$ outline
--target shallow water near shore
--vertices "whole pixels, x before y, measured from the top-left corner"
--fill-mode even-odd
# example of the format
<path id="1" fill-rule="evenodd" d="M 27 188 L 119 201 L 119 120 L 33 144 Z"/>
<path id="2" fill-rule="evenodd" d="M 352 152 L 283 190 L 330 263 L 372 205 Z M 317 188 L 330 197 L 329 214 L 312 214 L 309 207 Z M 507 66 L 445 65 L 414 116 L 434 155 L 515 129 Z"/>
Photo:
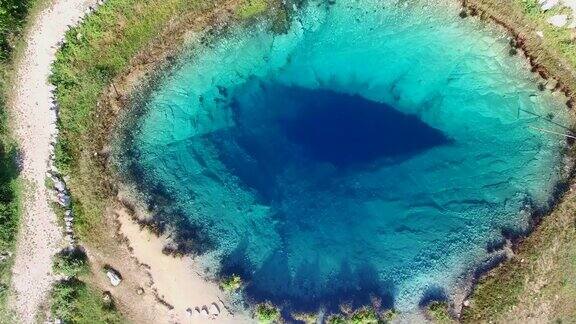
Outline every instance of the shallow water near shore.
<path id="1" fill-rule="evenodd" d="M 440 0 L 336 2 L 313 1 L 293 12 L 287 33 L 275 33 L 267 22 L 231 30 L 206 45 L 193 44 L 147 99 L 143 115 L 130 125 L 130 141 L 121 142 L 118 162 L 128 181 L 136 182 L 160 219 L 175 222 L 189 233 L 210 272 L 239 273 L 247 281 L 246 296 L 257 301 L 269 300 L 295 310 L 334 309 L 344 301 L 357 305 L 368 303 L 372 295 L 381 298 L 383 305 L 406 311 L 416 309 L 423 300 L 449 293 L 457 282 L 487 257 L 489 248 L 503 240 L 502 231 L 525 231 L 531 210 L 548 206 L 554 187 L 561 177 L 564 138 L 538 130 L 564 132 L 569 119 L 561 98 L 538 90 L 536 80 L 521 57 L 509 57 L 508 39 L 476 21 L 459 19 L 456 3 Z"/>

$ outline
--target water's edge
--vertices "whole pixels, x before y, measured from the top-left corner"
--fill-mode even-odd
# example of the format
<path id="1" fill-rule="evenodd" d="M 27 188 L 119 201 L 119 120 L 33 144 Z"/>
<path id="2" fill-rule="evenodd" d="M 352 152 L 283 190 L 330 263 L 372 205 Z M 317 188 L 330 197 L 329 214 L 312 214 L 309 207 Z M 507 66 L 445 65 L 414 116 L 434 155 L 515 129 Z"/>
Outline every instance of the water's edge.
<path id="1" fill-rule="evenodd" d="M 137 106 L 138 101 L 146 97 L 146 93 L 152 90 L 160 76 L 167 76 L 166 72 L 174 68 L 174 58 L 182 48 L 180 41 L 175 41 L 169 46 L 160 46 L 155 48 L 154 44 L 148 49 L 144 50 L 142 55 L 149 53 L 154 53 L 155 63 L 146 65 L 135 62 L 132 68 L 114 82 L 114 88 L 107 92 L 103 99 L 103 106 L 111 108 L 121 114 L 115 114 L 113 123 L 98 126 L 104 133 L 108 144 L 114 137 L 116 132 L 126 121 L 129 125 L 131 117 L 136 119 L 136 115 L 128 116 L 128 112 L 133 112 L 129 107 Z M 502 246 L 493 252 L 490 258 L 476 269 L 471 269 L 462 279 L 462 285 L 454 290 L 463 290 L 453 295 L 455 313 L 459 315 L 462 304 L 479 278 L 486 274 L 489 270 L 506 260 L 506 246 Z M 570 167 L 568 180 L 557 184 L 550 209 L 537 211 L 533 214 L 530 226 L 530 232 L 536 228 L 544 216 L 548 214 L 562 198 L 574 178 L 574 168 Z M 108 182 L 118 189 L 123 185 L 113 166 L 107 161 L 100 166 L 106 171 L 109 178 Z M 533 67 L 533 71 L 545 79 L 552 77 L 545 66 L 541 66 L 537 61 L 531 58 L 530 53 L 526 51 L 526 57 Z M 193 27 L 193 23 L 187 22 L 172 28 L 164 35 L 175 40 L 182 34 L 174 31 L 185 31 Z M 570 109 L 574 104 L 576 98 L 573 90 L 559 82 L 558 88 L 568 96 L 567 105 Z M 518 37 L 519 33 L 505 24 L 493 19 L 489 20 L 502 27 L 510 34 L 517 39 L 516 44 L 522 47 L 523 41 Z M 512 245 L 522 244 L 522 238 L 528 233 L 516 233 L 512 235 L 505 233 Z M 225 20 L 221 20 L 219 25 L 213 27 L 212 31 L 225 31 L 227 24 L 235 22 L 232 16 Z M 123 204 L 130 204 L 126 201 L 118 201 Z M 464 5 L 468 5 L 467 1 L 463 1 Z M 108 199 L 116 199 L 111 195 Z M 156 79 L 154 83 L 149 82 Z"/>

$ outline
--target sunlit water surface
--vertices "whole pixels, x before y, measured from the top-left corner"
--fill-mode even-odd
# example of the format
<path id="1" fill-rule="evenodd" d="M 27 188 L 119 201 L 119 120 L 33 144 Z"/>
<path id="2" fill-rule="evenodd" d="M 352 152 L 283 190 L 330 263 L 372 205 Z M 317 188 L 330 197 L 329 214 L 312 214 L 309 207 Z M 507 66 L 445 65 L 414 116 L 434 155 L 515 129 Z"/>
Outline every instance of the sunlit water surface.
<path id="1" fill-rule="evenodd" d="M 337 1 L 332 6 L 316 0 L 294 13 L 287 34 L 274 33 L 266 23 L 232 29 L 204 45 L 194 41 L 169 74 L 161 80 L 144 105 L 144 112 L 130 128 L 131 142 L 121 143 L 120 165 L 147 196 L 161 219 L 184 220 L 179 226 L 192 228 L 202 260 L 213 272 L 240 273 L 248 283 L 246 295 L 255 300 L 268 300 L 297 309 L 336 307 L 340 302 L 365 303 L 371 294 L 382 298 L 383 304 L 405 310 L 414 309 L 425 298 L 451 289 L 462 276 L 486 259 L 488 247 L 502 240 L 502 230 L 523 230 L 527 227 L 528 209 L 545 207 L 560 176 L 563 138 L 533 128 L 561 131 L 567 120 L 561 99 L 540 90 L 524 59 L 509 56 L 507 38 L 475 20 L 458 18 L 456 5 L 449 1 Z"/>

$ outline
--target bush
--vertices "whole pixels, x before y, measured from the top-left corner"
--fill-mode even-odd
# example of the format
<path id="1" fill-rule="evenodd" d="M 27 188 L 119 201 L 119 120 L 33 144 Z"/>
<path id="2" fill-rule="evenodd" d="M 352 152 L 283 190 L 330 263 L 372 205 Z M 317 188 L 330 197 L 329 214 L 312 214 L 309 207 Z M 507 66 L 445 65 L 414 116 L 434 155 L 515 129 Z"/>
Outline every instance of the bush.
<path id="1" fill-rule="evenodd" d="M 333 314 L 329 316 L 328 317 L 326 322 L 329 324 L 345 324 L 346 322 L 345 316 L 337 314 Z"/>
<path id="2" fill-rule="evenodd" d="M 313 324 L 317 323 L 318 319 L 318 314 L 316 313 L 312 313 L 298 312 L 300 313 L 296 313 L 292 314 L 292 317 L 296 320 L 303 322 L 306 324 Z"/>
<path id="3" fill-rule="evenodd" d="M 31 2 L 32 1 L 18 0 L 2 0 L 0 3 L 0 60 L 4 60 L 8 58 L 13 46 L 11 42 L 20 29 L 28 12 Z"/>
<path id="4" fill-rule="evenodd" d="M 257 305 L 255 311 L 255 316 L 259 323 L 277 323 L 281 321 L 281 314 L 279 308 L 275 306 L 269 302 L 265 302 L 267 303 L 262 303 Z"/>
<path id="5" fill-rule="evenodd" d="M 371 307 L 362 307 L 354 312 L 350 318 L 349 323 L 356 324 L 368 324 L 379 323 L 379 319 L 378 315 L 375 310 Z"/>
<path id="6" fill-rule="evenodd" d="M 66 249 L 55 255 L 54 259 L 53 268 L 54 272 L 61 274 L 67 277 L 74 277 L 85 274 L 89 273 L 90 271 L 86 254 L 83 250 L 79 248 L 73 249 Z"/>
<path id="7" fill-rule="evenodd" d="M 231 276 L 223 279 L 221 283 L 220 284 L 221 289 L 227 292 L 233 292 L 238 290 L 242 287 L 243 283 L 241 277 L 237 275 L 234 274 Z"/>
<path id="8" fill-rule="evenodd" d="M 61 320 L 65 323 L 108 324 L 122 323 L 121 318 L 111 302 L 106 302 L 98 291 L 89 286 L 85 283 L 75 278 L 58 282 L 53 288 L 51 295 L 51 312 L 53 317 Z"/>
<path id="9" fill-rule="evenodd" d="M 427 308 L 427 312 L 429 316 L 435 323 L 446 324 L 454 322 L 450 314 L 448 309 L 448 305 L 446 302 L 434 301 L 429 304 Z"/>

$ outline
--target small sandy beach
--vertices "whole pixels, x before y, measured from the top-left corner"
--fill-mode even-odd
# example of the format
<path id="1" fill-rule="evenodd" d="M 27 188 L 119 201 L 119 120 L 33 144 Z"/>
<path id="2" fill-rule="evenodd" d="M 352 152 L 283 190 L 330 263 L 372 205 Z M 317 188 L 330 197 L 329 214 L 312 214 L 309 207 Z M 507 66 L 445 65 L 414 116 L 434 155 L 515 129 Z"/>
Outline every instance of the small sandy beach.
<path id="1" fill-rule="evenodd" d="M 230 296 L 220 290 L 217 284 L 206 280 L 198 266 L 189 256 L 175 257 L 163 254 L 162 250 L 169 241 L 168 235 L 157 237 L 146 228 L 139 225 L 129 214 L 125 209 L 116 209 L 115 213 L 119 224 L 119 233 L 123 238 L 136 262 L 140 264 L 142 270 L 149 276 L 147 293 L 159 298 L 169 305 L 166 312 L 168 319 L 158 319 L 162 322 L 193 323 L 203 323 L 207 321 L 221 323 L 247 323 L 251 322 L 249 315 L 244 310 L 238 311 L 231 305 Z M 209 313 L 210 308 L 214 309 L 213 304 L 220 314 L 213 316 L 206 316 L 195 311 L 196 307 L 202 312 L 203 307 Z"/>

